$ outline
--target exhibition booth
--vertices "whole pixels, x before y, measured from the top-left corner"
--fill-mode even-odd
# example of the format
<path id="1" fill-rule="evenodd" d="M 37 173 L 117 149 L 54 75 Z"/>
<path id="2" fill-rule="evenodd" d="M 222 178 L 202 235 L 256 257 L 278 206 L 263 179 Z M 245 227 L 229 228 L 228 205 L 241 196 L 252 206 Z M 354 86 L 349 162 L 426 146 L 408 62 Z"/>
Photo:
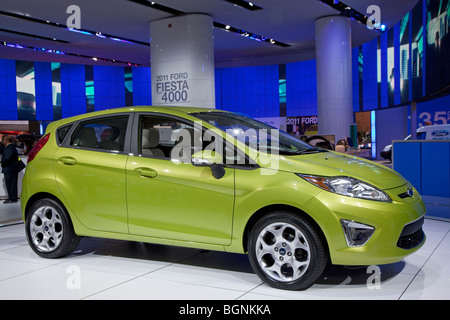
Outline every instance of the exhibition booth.
<path id="1" fill-rule="evenodd" d="M 6 263 L 0 281 L 0 298 L 135 299 L 269 299 L 336 298 L 425 299 L 448 298 L 448 255 L 450 199 L 450 0 L 377 0 L 369 4 L 351 0 L 266 1 L 216 0 L 110 0 L 67 2 L 25 0 L 19 3 L 0 0 L 0 136 L 15 135 L 19 157 L 28 167 L 18 173 L 19 203 L 9 203 L 3 173 L 0 185 L 0 241 L 0 259 Z M 45 267 L 40 258 L 63 258 Z M 54 290 L 44 290 L 43 279 L 50 279 Z"/>

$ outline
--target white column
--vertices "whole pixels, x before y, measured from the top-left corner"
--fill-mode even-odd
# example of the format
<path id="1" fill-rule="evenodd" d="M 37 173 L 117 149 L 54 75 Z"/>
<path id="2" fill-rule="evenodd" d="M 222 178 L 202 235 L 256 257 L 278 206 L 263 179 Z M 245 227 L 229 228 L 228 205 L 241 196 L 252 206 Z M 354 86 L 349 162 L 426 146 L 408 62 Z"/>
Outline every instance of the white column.
<path id="1" fill-rule="evenodd" d="M 329 16 L 317 19 L 315 24 L 316 46 L 317 93 L 319 134 L 328 134 L 335 135 L 336 142 L 340 139 L 349 136 L 349 126 L 353 121 L 352 90 L 352 59 L 351 28 L 349 18 L 341 16 Z"/>
<path id="2" fill-rule="evenodd" d="M 150 22 L 150 35 L 152 98 L 152 105 L 158 105 L 204 107 L 215 108 L 214 54 L 213 39 L 213 19 L 207 14 L 188 14 Z"/>

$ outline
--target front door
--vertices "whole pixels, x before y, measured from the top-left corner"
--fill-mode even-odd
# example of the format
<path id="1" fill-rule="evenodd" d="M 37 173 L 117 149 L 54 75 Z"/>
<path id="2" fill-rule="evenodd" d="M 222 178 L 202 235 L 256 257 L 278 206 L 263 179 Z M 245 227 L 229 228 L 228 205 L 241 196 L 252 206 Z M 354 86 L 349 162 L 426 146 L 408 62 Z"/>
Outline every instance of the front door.
<path id="1" fill-rule="evenodd" d="M 204 243 L 226 245 L 231 243 L 232 222 L 234 199 L 234 168 L 225 168 L 225 175 L 218 180 L 212 175 L 211 168 L 207 166 L 194 166 L 190 161 L 190 154 L 185 154 L 183 159 L 189 161 L 173 161 L 173 155 L 175 143 L 181 141 L 177 136 L 183 130 L 193 133 L 192 140 L 200 136 L 201 132 L 195 131 L 192 125 L 182 120 L 168 116 L 141 115 L 135 133 L 140 138 L 136 139 L 138 154 L 130 157 L 126 165 L 128 217 L 129 229 L 130 234 L 160 238 Z M 192 152 L 196 151 L 193 145 Z"/>

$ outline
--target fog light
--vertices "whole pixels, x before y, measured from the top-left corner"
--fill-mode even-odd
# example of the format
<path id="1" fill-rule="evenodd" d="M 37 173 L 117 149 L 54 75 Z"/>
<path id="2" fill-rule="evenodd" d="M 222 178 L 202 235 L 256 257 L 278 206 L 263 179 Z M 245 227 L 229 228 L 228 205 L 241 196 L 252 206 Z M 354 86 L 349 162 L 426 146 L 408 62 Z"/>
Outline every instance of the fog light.
<path id="1" fill-rule="evenodd" d="M 369 239 L 372 235 L 375 229 L 374 227 L 364 224 L 353 221 L 341 219 L 340 221 L 343 229 L 346 240 L 348 246 L 352 247 L 356 247 L 364 245 Z"/>

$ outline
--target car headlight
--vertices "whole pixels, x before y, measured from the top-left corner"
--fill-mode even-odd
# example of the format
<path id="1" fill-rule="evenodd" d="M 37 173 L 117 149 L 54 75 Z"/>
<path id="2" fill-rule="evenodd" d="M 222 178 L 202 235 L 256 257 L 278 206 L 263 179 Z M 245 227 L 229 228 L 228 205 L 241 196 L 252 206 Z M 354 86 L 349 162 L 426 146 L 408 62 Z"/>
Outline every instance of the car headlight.
<path id="1" fill-rule="evenodd" d="M 379 189 L 369 184 L 357 179 L 343 176 L 331 177 L 317 176 L 301 174 L 296 174 L 299 176 L 309 182 L 327 191 L 351 197 L 385 202 L 393 202 L 390 198 L 386 193 Z"/>

